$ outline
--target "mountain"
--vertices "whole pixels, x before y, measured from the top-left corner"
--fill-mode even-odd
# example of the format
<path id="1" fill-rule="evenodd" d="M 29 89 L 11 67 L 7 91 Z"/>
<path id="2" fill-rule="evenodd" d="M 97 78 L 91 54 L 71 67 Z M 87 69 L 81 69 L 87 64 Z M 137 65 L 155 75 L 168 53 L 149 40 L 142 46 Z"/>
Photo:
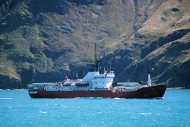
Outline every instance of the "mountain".
<path id="1" fill-rule="evenodd" d="M 0 5 L 0 88 L 27 88 L 27 84 L 34 82 L 51 82 L 62 81 L 66 75 L 70 78 L 76 78 L 77 74 L 81 79 L 89 70 L 94 68 L 94 42 L 97 42 L 98 48 L 98 56 L 102 58 L 100 64 L 100 72 L 103 73 L 104 68 L 109 71 L 113 70 L 116 75 L 115 81 L 147 81 L 147 74 L 149 69 L 155 68 L 151 75 L 153 83 L 158 84 L 167 83 L 169 87 L 177 87 L 175 86 L 190 88 L 188 80 L 190 76 L 190 0 L 1 0 Z"/>

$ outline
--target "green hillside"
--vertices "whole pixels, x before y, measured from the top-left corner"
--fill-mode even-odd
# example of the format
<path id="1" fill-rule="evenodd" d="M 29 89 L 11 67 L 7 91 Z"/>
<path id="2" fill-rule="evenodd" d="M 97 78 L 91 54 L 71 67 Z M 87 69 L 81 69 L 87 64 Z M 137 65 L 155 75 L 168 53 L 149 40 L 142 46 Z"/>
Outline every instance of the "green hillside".
<path id="1" fill-rule="evenodd" d="M 34 82 L 49 82 L 62 81 L 66 75 L 70 78 L 76 78 L 76 73 L 81 79 L 90 69 L 94 68 L 94 42 L 98 43 L 98 55 L 103 58 L 100 64 L 100 72 L 103 72 L 103 68 L 109 70 L 108 61 L 111 62 L 111 69 L 115 72 L 116 76 L 115 81 L 147 81 L 147 72 L 148 68 L 154 68 L 152 75 L 153 83 L 168 83 L 169 87 L 180 86 L 189 87 L 188 77 L 190 77 L 190 0 L 137 0 L 130 1 L 120 0 L 30 0 L 2 0 L 0 3 L 0 88 L 27 88 L 27 84 Z"/>

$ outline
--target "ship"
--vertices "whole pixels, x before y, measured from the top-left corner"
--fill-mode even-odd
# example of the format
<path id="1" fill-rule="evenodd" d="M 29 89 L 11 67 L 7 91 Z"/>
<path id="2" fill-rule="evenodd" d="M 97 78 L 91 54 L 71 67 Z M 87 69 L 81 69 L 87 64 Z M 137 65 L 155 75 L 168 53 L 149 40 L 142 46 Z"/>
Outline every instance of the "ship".
<path id="1" fill-rule="evenodd" d="M 102 73 L 99 72 L 98 67 L 100 60 L 97 59 L 96 50 L 96 44 L 95 47 L 95 67 L 94 71 L 90 71 L 86 74 L 84 78 L 80 79 L 78 79 L 78 78 L 74 80 L 70 79 L 66 76 L 64 81 L 52 83 L 33 83 L 28 85 L 28 93 L 31 98 L 69 98 L 88 97 L 92 97 L 113 98 L 161 98 L 164 96 L 167 86 L 167 84 L 154 85 L 151 84 L 150 71 L 148 74 L 148 82 L 149 83 L 145 84 L 141 82 L 114 82 L 115 75 L 114 71 L 108 71 L 110 72 L 105 71 Z"/>

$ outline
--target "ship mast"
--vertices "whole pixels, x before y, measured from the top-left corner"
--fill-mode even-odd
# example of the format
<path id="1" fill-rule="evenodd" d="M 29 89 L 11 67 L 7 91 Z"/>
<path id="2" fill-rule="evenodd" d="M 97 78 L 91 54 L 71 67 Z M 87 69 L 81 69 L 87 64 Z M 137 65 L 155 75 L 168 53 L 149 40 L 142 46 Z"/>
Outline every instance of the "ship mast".
<path id="1" fill-rule="evenodd" d="M 95 43 L 94 50 L 95 54 L 94 52 L 95 62 L 95 72 L 99 71 L 98 70 L 98 65 L 100 61 L 100 60 L 97 59 L 96 44 L 96 41 Z"/>

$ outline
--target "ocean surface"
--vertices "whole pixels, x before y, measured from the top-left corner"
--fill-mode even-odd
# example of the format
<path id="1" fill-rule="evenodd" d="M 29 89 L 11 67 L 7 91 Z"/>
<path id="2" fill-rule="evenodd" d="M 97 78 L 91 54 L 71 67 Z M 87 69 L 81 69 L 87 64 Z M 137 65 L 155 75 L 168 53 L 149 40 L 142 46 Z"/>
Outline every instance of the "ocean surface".
<path id="1" fill-rule="evenodd" d="M 0 90 L 0 127 L 129 127 L 133 127 L 164 126 L 183 127 L 190 126 L 190 90 L 167 90 L 163 98 L 159 99 L 123 99 L 113 98 L 115 99 L 107 98 L 84 98 L 62 99 L 31 99 L 28 94 L 27 90 Z"/>

